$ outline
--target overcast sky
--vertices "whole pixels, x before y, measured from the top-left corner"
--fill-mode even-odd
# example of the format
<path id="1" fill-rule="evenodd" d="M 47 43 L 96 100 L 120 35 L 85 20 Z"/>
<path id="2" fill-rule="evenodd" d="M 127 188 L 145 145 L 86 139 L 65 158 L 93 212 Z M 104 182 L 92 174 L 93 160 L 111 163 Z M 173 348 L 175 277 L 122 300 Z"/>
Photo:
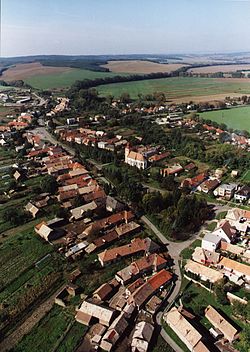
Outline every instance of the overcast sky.
<path id="1" fill-rule="evenodd" d="M 116 54 L 149 53 L 218 52 L 231 51 L 250 51 L 250 0 L 2 0 L 2 56 L 12 56 L 46 54 Z"/>

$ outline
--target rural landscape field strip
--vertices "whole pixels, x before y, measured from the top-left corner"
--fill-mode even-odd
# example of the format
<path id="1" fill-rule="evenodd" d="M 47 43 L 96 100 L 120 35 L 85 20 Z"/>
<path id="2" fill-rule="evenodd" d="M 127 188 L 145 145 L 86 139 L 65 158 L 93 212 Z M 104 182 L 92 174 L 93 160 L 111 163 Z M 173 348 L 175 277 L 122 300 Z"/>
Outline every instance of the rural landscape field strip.
<path id="1" fill-rule="evenodd" d="M 139 94 L 151 94 L 157 91 L 164 92 L 167 96 L 167 98 L 176 98 L 198 96 L 213 95 L 225 93 L 230 95 L 232 93 L 237 93 L 240 95 L 248 93 L 250 94 L 250 81 L 242 79 L 239 83 L 239 80 L 236 81 L 224 79 L 201 78 L 187 77 L 184 78 L 180 77 L 174 78 L 167 78 L 147 80 L 132 82 L 118 83 L 100 86 L 97 88 L 101 96 L 106 96 L 110 94 L 119 97 L 123 92 L 128 92 L 132 98 L 137 98 Z"/>
<path id="2" fill-rule="evenodd" d="M 249 132 L 250 132 L 250 107 L 248 106 L 246 107 L 240 107 L 223 110 L 218 110 L 205 112 L 201 114 L 200 115 L 201 118 L 214 121 L 220 124 L 226 124 L 228 128 L 232 128 L 236 130 L 245 130 Z"/>

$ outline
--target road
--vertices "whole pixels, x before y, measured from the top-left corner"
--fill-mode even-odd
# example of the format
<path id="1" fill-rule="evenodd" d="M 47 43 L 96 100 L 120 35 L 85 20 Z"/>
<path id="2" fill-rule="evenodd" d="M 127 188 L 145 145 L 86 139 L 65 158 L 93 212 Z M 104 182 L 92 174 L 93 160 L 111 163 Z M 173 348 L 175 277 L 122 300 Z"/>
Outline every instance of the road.
<path id="1" fill-rule="evenodd" d="M 51 134 L 47 131 L 45 127 L 37 127 L 31 132 L 38 135 L 39 135 L 42 140 L 45 140 L 50 142 L 50 143 L 55 145 L 59 145 L 67 151 L 70 155 L 74 156 L 75 154 L 75 153 L 74 149 L 63 143 L 59 141 Z"/>
<path id="2" fill-rule="evenodd" d="M 159 312 L 156 317 L 157 324 L 160 326 L 162 325 L 161 321 L 163 316 L 168 310 L 177 297 L 179 293 L 181 288 L 182 278 L 179 264 L 180 258 L 181 260 L 180 254 L 183 250 L 191 245 L 195 240 L 199 238 L 200 234 L 203 230 L 203 228 L 189 239 L 183 242 L 175 242 L 168 240 L 150 220 L 146 217 L 142 215 L 141 219 L 167 248 L 170 255 L 174 262 L 173 269 L 176 275 L 177 279 L 175 282 L 173 290 L 168 298 L 168 305 L 164 313 L 163 312 Z M 163 327 L 161 327 L 161 335 L 168 344 L 177 352 L 184 352 L 167 333 Z"/>

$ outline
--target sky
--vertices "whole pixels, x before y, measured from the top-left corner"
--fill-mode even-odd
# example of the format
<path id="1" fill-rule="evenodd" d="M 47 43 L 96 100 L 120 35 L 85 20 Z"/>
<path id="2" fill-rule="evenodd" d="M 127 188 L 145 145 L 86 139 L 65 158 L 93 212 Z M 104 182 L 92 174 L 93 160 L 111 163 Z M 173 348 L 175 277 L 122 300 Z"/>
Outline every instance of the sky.
<path id="1" fill-rule="evenodd" d="M 1 55 L 5 57 L 44 54 L 86 55 L 93 54 L 161 54 L 188 53 L 244 51 L 250 51 L 250 0 L 2 0 L 2 12 Z"/>

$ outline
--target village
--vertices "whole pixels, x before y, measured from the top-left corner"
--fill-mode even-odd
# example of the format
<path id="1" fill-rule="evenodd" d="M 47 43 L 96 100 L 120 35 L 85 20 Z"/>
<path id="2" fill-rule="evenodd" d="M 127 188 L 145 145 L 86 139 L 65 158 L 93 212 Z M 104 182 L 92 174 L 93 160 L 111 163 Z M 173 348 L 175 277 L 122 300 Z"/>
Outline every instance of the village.
<path id="1" fill-rule="evenodd" d="M 118 134 L 101 128 L 97 122 L 104 117 L 83 123 L 72 117 L 61 127 L 51 128 L 49 121 L 60 118 L 60 113 L 69 110 L 70 100 L 58 97 L 56 106 L 46 114 L 45 126 L 33 126 L 34 114 L 30 108 L 2 127 L 0 144 L 3 150 L 13 149 L 21 157 L 16 163 L 11 165 L 9 174 L 3 170 L 2 179 L 9 186 L 4 195 L 7 204 L 31 184 L 34 192 L 26 192 L 22 205 L 21 214 L 27 214 L 26 222 L 35 222 L 32 235 L 41 239 L 41 245 L 50 247 L 50 252 L 39 259 L 43 262 L 54 252 L 58 261 L 63 261 L 64 272 L 59 291 L 54 298 L 54 303 L 62 309 L 73 308 L 74 320 L 84 327 L 78 342 L 78 352 L 95 350 L 114 351 L 152 351 L 160 327 L 160 335 L 174 350 L 205 351 L 236 351 L 244 325 L 241 320 L 249 321 L 249 315 L 243 317 L 238 311 L 231 315 L 234 306 L 246 307 L 249 313 L 250 269 L 249 229 L 250 225 L 250 187 L 241 180 L 242 171 L 223 166 L 210 170 L 194 158 L 179 158 L 171 148 L 167 149 L 161 145 L 147 143 L 143 146 L 140 134 L 134 133 L 132 138 L 139 141 L 133 145 L 131 137 L 127 132 Z M 157 183 L 152 183 L 152 173 L 158 174 L 161 179 L 174 179 L 179 189 L 213 203 L 212 217 L 203 222 L 201 228 L 183 244 L 180 252 L 176 241 L 176 250 L 168 248 L 168 243 L 175 249 L 175 239 L 165 238 L 164 243 L 156 225 L 147 220 L 151 225 L 144 221 L 140 212 L 118 194 L 107 193 L 106 187 L 112 184 L 103 170 L 102 163 L 95 163 L 87 158 L 86 163 L 82 162 L 82 149 L 76 152 L 75 145 L 107 152 L 109 156 L 118 156 L 122 165 L 143 175 L 143 195 L 163 191 Z M 213 141 L 226 132 L 218 128 L 204 124 L 200 132 L 195 129 L 198 121 L 186 117 L 178 111 L 171 112 L 165 120 L 172 128 L 194 129 L 198 139 L 208 138 Z M 217 297 L 208 304 L 204 301 L 197 315 L 191 304 L 194 298 L 186 293 L 194 286 L 210 297 Z M 232 133 L 229 143 L 240 149 L 248 150 L 250 140 Z M 16 214 L 9 214 L 9 221 L 21 221 Z M 165 121 L 156 117 L 156 125 L 165 125 Z M 8 318 L 0 323 L 6 328 Z M 47 139 L 44 130 L 51 136 Z M 182 281 L 182 286 L 178 287 L 178 281 Z M 13 147 L 13 138 L 17 141 Z"/>

